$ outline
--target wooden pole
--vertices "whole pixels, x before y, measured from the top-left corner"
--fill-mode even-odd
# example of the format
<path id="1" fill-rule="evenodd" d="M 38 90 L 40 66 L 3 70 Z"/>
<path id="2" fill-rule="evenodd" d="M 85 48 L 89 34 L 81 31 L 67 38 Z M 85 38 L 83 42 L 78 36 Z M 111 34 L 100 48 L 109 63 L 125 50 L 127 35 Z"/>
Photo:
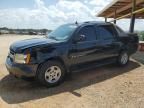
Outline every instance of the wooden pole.
<path id="1" fill-rule="evenodd" d="M 117 13 L 115 8 L 115 10 L 114 14 L 115 12 L 114 17 L 114 24 L 116 24 L 116 19 Z"/>
<path id="2" fill-rule="evenodd" d="M 105 22 L 107 22 L 107 17 L 105 17 Z"/>
<path id="3" fill-rule="evenodd" d="M 136 7 L 136 0 L 132 0 L 132 7 L 131 16 L 131 20 L 130 25 L 129 32 L 133 33 L 134 32 L 135 20 L 135 14 L 132 13 L 135 11 Z"/>

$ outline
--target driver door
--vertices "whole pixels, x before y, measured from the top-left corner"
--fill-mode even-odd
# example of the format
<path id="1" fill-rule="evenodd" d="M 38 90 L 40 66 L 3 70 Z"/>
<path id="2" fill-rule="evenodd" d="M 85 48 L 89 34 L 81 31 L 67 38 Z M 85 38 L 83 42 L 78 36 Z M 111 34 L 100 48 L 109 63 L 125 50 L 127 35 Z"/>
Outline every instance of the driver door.
<path id="1" fill-rule="evenodd" d="M 88 62 L 93 61 L 94 61 L 96 57 L 95 56 L 98 50 L 96 46 L 97 41 L 96 39 L 96 35 L 94 26 L 84 26 L 86 27 L 82 27 L 75 36 L 74 43 L 72 43 L 72 48 L 69 53 L 70 61 L 73 64 L 79 64 Z"/>

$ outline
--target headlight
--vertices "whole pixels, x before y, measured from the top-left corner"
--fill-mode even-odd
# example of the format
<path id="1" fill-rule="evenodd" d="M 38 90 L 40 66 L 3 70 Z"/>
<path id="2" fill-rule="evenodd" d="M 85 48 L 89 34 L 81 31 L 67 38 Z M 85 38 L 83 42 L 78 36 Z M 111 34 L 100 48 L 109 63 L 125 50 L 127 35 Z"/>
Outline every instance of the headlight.
<path id="1" fill-rule="evenodd" d="M 16 63 L 27 64 L 29 63 L 30 59 L 30 54 L 15 54 L 14 56 L 14 60 Z"/>

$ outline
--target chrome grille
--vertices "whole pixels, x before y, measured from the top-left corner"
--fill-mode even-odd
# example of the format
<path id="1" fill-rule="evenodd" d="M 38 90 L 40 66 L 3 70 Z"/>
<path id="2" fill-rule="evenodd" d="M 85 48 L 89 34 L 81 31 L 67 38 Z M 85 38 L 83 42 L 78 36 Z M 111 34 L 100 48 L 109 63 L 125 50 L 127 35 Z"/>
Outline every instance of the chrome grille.
<path id="1" fill-rule="evenodd" d="M 13 55 L 16 53 L 12 50 L 10 50 L 10 53 Z"/>
<path id="2" fill-rule="evenodd" d="M 9 51 L 9 55 L 8 55 L 11 60 L 13 61 L 14 60 L 14 56 L 15 52 L 11 50 Z"/>

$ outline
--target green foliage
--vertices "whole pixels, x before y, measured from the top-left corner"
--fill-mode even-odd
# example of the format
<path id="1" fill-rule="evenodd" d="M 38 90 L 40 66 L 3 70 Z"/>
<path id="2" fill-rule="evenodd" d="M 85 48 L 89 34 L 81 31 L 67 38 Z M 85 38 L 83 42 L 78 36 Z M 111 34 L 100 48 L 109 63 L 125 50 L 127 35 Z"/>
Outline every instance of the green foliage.
<path id="1" fill-rule="evenodd" d="M 142 41 L 144 41 L 144 31 L 139 33 L 140 39 Z"/>

